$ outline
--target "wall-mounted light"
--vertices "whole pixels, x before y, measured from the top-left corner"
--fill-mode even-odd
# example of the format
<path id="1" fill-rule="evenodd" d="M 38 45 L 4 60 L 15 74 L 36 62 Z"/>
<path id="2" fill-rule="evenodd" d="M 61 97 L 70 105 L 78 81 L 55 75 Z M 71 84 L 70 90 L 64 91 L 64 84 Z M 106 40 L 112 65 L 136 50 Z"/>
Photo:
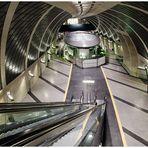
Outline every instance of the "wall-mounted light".
<path id="1" fill-rule="evenodd" d="M 46 62 L 42 57 L 40 61 L 40 62 L 45 64 Z"/>
<path id="2" fill-rule="evenodd" d="M 8 98 L 12 101 L 14 101 L 14 99 L 9 90 L 7 93 Z"/>
<path id="3" fill-rule="evenodd" d="M 148 69 L 148 65 L 144 65 L 144 67 L 147 71 Z"/>
<path id="4" fill-rule="evenodd" d="M 29 69 L 28 73 L 30 77 L 34 77 L 34 75 Z"/>
<path id="5" fill-rule="evenodd" d="M 118 37 L 114 40 L 119 41 L 119 37 Z"/>
<path id="6" fill-rule="evenodd" d="M 144 70 L 148 70 L 148 65 L 143 65 L 145 66 L 138 66 L 138 69 Z"/>

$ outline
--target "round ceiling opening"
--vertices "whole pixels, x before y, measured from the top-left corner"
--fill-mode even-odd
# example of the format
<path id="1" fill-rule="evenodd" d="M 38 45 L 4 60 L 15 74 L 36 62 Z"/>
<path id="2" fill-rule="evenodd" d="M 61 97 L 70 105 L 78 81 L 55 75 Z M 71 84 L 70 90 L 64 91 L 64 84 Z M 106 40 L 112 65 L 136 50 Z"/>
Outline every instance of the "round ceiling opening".
<path id="1" fill-rule="evenodd" d="M 99 40 L 98 36 L 95 35 L 90 33 L 84 32 L 70 32 L 72 33 L 68 33 L 66 34 L 64 39 L 65 43 L 75 47 L 82 48 L 87 48 L 95 46 L 99 44 Z"/>

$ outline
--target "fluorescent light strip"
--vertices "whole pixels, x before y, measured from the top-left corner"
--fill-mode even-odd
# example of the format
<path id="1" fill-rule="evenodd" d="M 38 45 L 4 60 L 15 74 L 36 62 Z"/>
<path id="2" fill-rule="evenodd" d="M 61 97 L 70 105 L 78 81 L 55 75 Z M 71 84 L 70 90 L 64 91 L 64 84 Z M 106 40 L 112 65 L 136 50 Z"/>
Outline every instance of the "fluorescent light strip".
<path id="1" fill-rule="evenodd" d="M 83 83 L 94 84 L 96 82 L 93 80 L 83 80 Z"/>

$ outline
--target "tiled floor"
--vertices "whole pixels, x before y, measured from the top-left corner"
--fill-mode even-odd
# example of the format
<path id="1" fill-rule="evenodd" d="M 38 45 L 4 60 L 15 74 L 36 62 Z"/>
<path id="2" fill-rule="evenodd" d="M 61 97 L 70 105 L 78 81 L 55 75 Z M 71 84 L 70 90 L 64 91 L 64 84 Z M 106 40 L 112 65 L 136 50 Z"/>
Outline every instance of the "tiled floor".
<path id="1" fill-rule="evenodd" d="M 67 101 L 70 101 L 70 97 L 71 98 L 75 99 L 72 101 L 74 101 L 80 102 L 80 98 L 83 96 L 84 98 L 84 102 L 90 102 L 88 101 L 94 102 L 95 96 L 97 100 L 103 100 L 105 96 L 109 95 L 109 93 L 107 89 L 106 83 L 105 82 L 104 77 L 102 73 L 100 68 L 94 68 L 82 69 L 74 65 L 73 66 L 72 73 L 69 87 L 67 97 Z M 85 80 L 91 80 L 95 82 L 93 83 L 86 83 L 82 82 Z"/>
<path id="2" fill-rule="evenodd" d="M 109 84 L 112 92 L 114 96 L 117 107 L 122 125 L 125 133 L 125 136 L 127 143 L 128 146 L 148 146 L 148 126 L 147 128 L 148 122 L 148 95 L 146 92 L 146 88 L 147 88 L 146 84 L 143 83 L 143 81 L 137 78 L 129 76 L 128 74 L 118 61 L 113 59 L 110 59 L 110 64 L 103 66 L 104 68 L 103 69 L 108 79 Z"/>
<path id="3" fill-rule="evenodd" d="M 121 138 L 121 136 L 119 132 L 119 128 L 117 122 L 115 114 L 111 100 L 110 96 L 109 91 L 106 84 L 103 73 L 102 74 L 101 68 L 93 68 L 83 69 L 76 67 L 78 66 L 73 65 L 71 78 L 66 100 L 67 101 L 69 102 L 74 101 L 80 102 L 80 97 L 81 98 L 83 98 L 82 95 L 82 91 L 83 91 L 84 100 L 81 100 L 82 101 L 86 103 L 87 102 L 94 102 L 94 98 L 96 98 L 98 103 L 99 102 L 102 101 L 105 97 L 107 98 L 108 102 L 106 110 L 106 115 L 107 115 L 105 119 L 106 120 L 108 124 L 106 124 L 107 134 L 109 135 L 107 139 L 108 142 L 104 143 L 107 145 L 111 145 L 110 144 L 118 146 L 123 144 Z M 92 80 L 95 82 L 93 83 L 84 83 L 83 84 L 84 80 Z M 110 139 L 110 135 L 112 136 Z"/>
<path id="4" fill-rule="evenodd" d="M 28 94 L 24 97 L 26 98 L 23 98 L 23 102 L 37 102 Z M 18 101 L 19 103 L 19 100 Z"/>
<path id="5" fill-rule="evenodd" d="M 60 62 L 58 62 L 54 60 L 55 61 L 52 61 L 50 62 L 49 67 L 50 67 L 61 72 L 65 74 L 69 74 L 70 66 L 71 65 L 63 64 Z"/>
<path id="6" fill-rule="evenodd" d="M 121 65 L 120 63 L 112 58 L 109 60 L 111 64 L 103 65 L 103 69 L 108 79 L 109 84 L 112 92 L 114 96 L 117 107 L 125 135 L 128 146 L 148 146 L 148 127 L 147 129 L 148 121 L 148 95 L 146 92 L 146 84 L 144 84 L 142 80 L 129 76 L 125 69 Z M 64 93 L 68 82 L 68 78 L 70 71 L 70 65 L 62 63 L 59 61 L 52 60 L 50 63 L 39 79 L 39 80 L 32 89 L 31 93 L 24 98 L 24 102 L 32 102 L 36 101 L 44 102 L 63 101 L 64 97 Z M 99 82 L 102 83 L 101 78 L 97 76 L 98 74 L 91 69 L 91 73 L 94 73 L 93 77 L 89 77 L 90 73 L 87 69 L 81 75 L 80 72 L 76 73 L 72 73 L 72 77 L 71 84 L 76 82 L 81 84 L 79 85 L 72 85 L 75 87 L 70 89 L 76 99 L 79 99 L 82 94 L 82 90 L 81 85 L 85 85 L 79 80 L 82 76 L 84 80 L 85 79 L 99 79 Z M 103 90 L 100 90 L 101 86 L 99 88 L 95 91 L 99 91 L 102 97 L 101 98 L 105 95 Z M 86 92 L 84 89 L 84 95 L 87 99 L 87 96 L 88 88 L 86 88 Z M 72 69 L 78 71 L 77 66 Z M 77 89 L 76 93 L 71 90 Z M 98 86 L 102 84 L 97 84 Z M 68 96 L 70 98 L 69 93 Z"/>
<path id="7" fill-rule="evenodd" d="M 60 102 L 64 101 L 64 94 L 68 83 L 68 79 L 70 71 L 70 64 L 64 63 L 63 64 L 60 60 L 59 62 L 54 60 L 54 61 L 52 60 L 46 68 L 42 75 L 37 82 L 33 87 L 31 91 L 32 92 L 29 92 L 23 100 L 23 102 L 56 102 Z"/>

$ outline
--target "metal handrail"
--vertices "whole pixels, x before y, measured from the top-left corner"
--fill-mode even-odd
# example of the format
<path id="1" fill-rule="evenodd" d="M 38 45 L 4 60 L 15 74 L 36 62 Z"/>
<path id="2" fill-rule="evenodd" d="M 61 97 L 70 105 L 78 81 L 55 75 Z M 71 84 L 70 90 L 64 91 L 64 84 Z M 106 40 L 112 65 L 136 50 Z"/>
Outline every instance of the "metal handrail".
<path id="1" fill-rule="evenodd" d="M 93 110 L 93 106 L 92 108 L 87 109 L 77 112 L 69 114 L 68 116 L 66 115 L 62 118 L 60 118 L 60 119 L 53 122 L 54 123 L 48 122 L 41 127 L 36 127 L 29 130 L 29 132 L 25 132 L 25 131 L 15 135 L 15 136 L 13 135 L 0 140 L 0 145 L 3 146 L 11 146 L 9 145 L 17 146 L 15 145 L 19 146 L 23 145 L 43 135 L 49 132 L 54 129 L 59 127 L 64 124 L 79 117 L 92 110 Z"/>
<path id="2" fill-rule="evenodd" d="M 72 102 L 74 103 L 71 103 L 67 102 L 69 103 L 57 102 L 59 103 L 55 102 L 53 103 L 0 103 L 0 113 L 13 112 L 17 111 L 32 110 L 37 109 L 42 107 L 46 108 L 50 108 L 48 107 L 53 108 L 60 107 L 69 106 L 76 105 L 80 105 L 80 103 L 76 103 Z"/>

